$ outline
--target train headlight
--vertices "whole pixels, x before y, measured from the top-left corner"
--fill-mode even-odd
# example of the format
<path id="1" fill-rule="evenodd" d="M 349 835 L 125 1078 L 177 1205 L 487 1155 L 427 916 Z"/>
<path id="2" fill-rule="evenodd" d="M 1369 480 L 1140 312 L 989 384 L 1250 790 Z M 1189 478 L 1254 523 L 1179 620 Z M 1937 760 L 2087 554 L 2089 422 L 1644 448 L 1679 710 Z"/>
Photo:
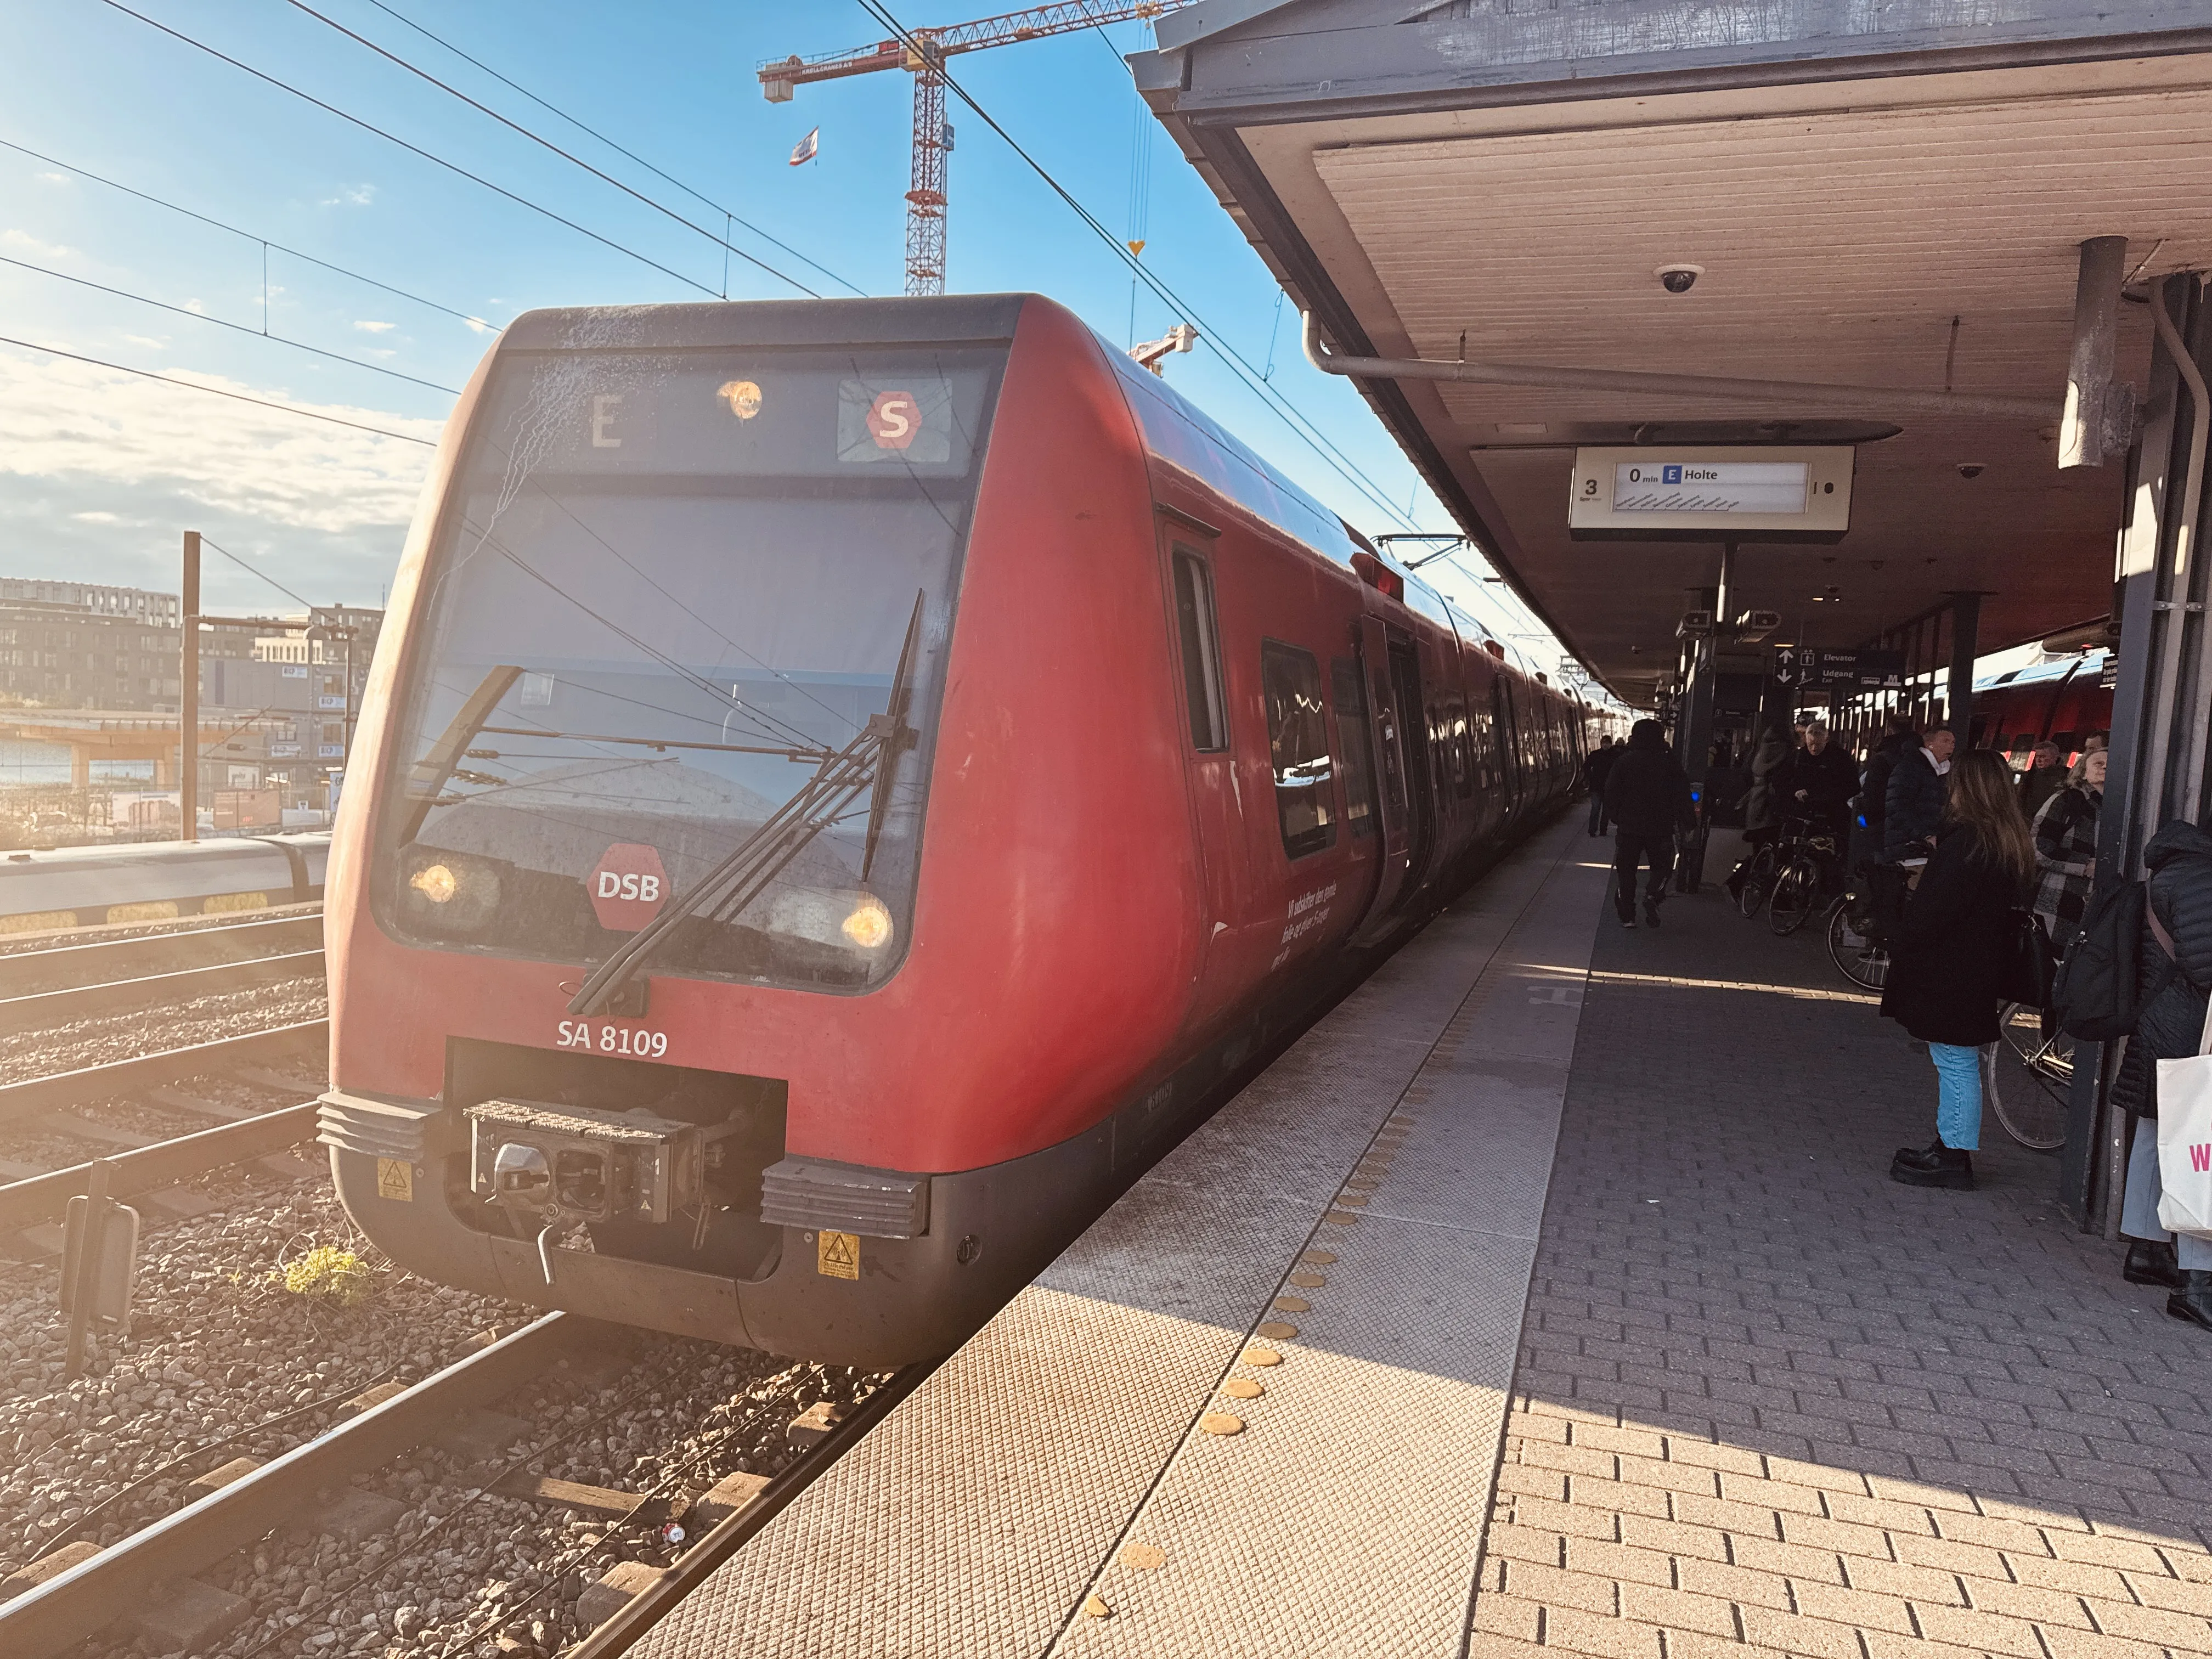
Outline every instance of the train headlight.
<path id="1" fill-rule="evenodd" d="M 499 907 L 502 889 L 501 866 L 492 860 L 440 848 L 410 848 L 404 857 L 401 896 L 406 919 L 426 931 L 446 936 L 464 936 L 479 933 L 489 925 Z"/>
<path id="2" fill-rule="evenodd" d="M 442 862 L 426 866 L 417 871 L 410 878 L 409 885 L 434 904 L 447 904 L 453 899 L 459 890 L 459 883 L 452 869 Z"/>
<path id="3" fill-rule="evenodd" d="M 876 951 L 888 944 L 893 936 L 894 926 L 890 914 L 881 900 L 872 894 L 862 894 L 841 925 L 841 931 L 847 940 L 861 950 Z"/>

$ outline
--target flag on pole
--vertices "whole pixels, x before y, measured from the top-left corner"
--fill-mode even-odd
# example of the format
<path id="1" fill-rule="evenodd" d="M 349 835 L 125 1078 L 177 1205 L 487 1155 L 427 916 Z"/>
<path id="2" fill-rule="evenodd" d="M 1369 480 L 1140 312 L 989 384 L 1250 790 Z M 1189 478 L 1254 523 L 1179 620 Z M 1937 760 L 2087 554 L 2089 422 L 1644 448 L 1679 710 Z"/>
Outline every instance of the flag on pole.
<path id="1" fill-rule="evenodd" d="M 818 153 L 818 143 L 819 127 L 810 131 L 793 150 L 788 165 L 798 167 L 815 159 Z"/>

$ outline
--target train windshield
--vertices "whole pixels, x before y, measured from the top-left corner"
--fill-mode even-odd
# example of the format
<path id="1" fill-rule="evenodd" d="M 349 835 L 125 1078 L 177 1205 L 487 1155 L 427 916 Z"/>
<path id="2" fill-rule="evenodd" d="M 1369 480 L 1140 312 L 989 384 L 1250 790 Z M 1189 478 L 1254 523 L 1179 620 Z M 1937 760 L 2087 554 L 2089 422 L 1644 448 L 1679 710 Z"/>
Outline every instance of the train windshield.
<path id="1" fill-rule="evenodd" d="M 511 354 L 501 360 L 477 410 L 442 515 L 411 637 L 378 868 L 377 907 L 387 927 L 420 943 L 594 964 L 765 833 L 788 854 L 745 903 L 700 905 L 655 949 L 647 969 L 856 991 L 874 985 L 902 958 L 912 915 L 923 808 L 960 564 L 1005 350 L 966 347 Z M 889 702 L 904 653 L 910 731 L 859 793 L 823 791 Z"/>

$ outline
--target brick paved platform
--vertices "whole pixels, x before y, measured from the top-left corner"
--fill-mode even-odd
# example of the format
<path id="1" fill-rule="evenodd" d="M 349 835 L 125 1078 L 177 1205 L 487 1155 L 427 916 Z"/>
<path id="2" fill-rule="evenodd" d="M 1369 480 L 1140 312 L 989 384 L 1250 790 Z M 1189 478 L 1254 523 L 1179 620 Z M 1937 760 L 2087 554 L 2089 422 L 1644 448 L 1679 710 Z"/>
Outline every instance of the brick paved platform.
<path id="1" fill-rule="evenodd" d="M 1972 1194 L 1904 1188 L 1885 1179 L 1892 1151 L 1931 1139 L 1935 1079 L 1925 1056 L 1840 979 L 1811 933 L 1784 940 L 1740 919 L 1714 891 L 1671 902 L 1661 932 L 1625 932 L 1601 917 L 1540 1241 L 1468 1653 L 1484 1659 L 1547 1651 L 1651 1659 L 1772 1653 L 1853 1659 L 1984 1654 L 2031 1659 L 2161 1659 L 2212 1651 L 2212 1339 L 2163 1315 L 2163 1294 L 2123 1282 L 2117 1248 L 2079 1234 L 2055 1210 L 2051 1160 L 2012 1146 L 1990 1119 Z"/>

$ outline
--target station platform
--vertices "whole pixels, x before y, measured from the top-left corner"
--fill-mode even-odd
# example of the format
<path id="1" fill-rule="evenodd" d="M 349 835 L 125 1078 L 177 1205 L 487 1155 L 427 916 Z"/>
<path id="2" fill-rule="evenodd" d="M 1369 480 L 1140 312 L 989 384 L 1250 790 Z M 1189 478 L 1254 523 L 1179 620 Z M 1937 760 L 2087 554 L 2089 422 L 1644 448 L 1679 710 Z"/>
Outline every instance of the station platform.
<path id="1" fill-rule="evenodd" d="M 2212 1340 L 2163 1316 L 2163 1293 L 2124 1284 L 2116 1247 L 2079 1235 L 2051 1204 L 2052 1166 L 1986 1128 L 1977 1193 L 1903 1188 L 1885 1179 L 1891 1151 L 1929 1138 L 1935 1088 L 1928 1062 L 1806 935 L 1783 940 L 1736 916 L 1716 890 L 1670 900 L 1661 930 L 1619 928 L 1606 897 L 1609 844 L 1585 838 L 1577 815 L 1539 834 L 1425 929 L 1157 1168 L 871 1434 L 631 1650 L 647 1659 L 1090 1656 L 1686 1655 L 2162 1659 L 2212 1652 Z"/>

